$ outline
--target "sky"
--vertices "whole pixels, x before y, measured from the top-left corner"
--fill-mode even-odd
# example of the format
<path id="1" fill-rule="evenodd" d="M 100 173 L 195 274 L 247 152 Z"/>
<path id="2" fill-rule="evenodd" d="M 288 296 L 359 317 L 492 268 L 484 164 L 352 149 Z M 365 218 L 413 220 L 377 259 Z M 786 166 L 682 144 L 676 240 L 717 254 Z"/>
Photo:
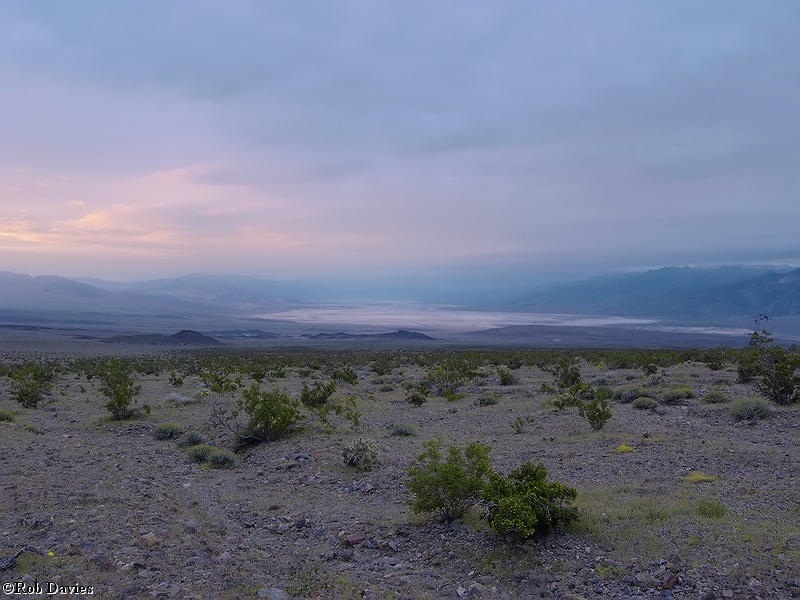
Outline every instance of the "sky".
<path id="1" fill-rule="evenodd" d="M 800 6 L 796 2 L 727 0 L 504 1 L 149 1 L 137 2 L 5 0 L 0 5 L 0 271 L 131 280 L 204 272 L 398 286 L 443 285 L 505 286 L 673 265 L 800 264 Z"/>

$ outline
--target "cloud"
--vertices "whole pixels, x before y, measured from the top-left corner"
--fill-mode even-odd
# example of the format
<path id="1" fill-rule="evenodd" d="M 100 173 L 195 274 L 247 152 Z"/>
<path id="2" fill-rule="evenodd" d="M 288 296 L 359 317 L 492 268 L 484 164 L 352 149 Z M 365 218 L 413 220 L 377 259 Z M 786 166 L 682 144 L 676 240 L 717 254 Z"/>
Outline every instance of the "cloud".
<path id="1" fill-rule="evenodd" d="M 800 9 L 788 3 L 675 2 L 659 6 L 626 0 L 611 7 L 595 3 L 443 2 L 366 3 L 145 2 L 122 5 L 90 1 L 76 6 L 7 2 L 0 9 L 0 233 L 7 257 L 32 252 L 47 259 L 38 269 L 87 259 L 86 247 L 113 252 L 120 270 L 141 271 L 144 264 L 178 272 L 214 264 L 225 270 L 371 273 L 377 270 L 469 270 L 469 264 L 548 270 L 590 264 L 598 270 L 664 263 L 797 256 L 800 137 Z"/>

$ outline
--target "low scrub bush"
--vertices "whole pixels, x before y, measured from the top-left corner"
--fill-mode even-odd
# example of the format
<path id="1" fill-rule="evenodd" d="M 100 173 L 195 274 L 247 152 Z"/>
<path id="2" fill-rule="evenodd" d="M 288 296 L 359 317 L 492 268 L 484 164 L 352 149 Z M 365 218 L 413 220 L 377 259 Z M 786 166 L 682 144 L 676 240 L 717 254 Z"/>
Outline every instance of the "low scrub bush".
<path id="1" fill-rule="evenodd" d="M 641 396 L 643 397 L 636 398 L 632 403 L 633 408 L 641 410 L 649 410 L 656 409 L 659 405 L 657 401 L 649 397 Z"/>
<path id="2" fill-rule="evenodd" d="M 727 507 L 716 499 L 700 499 L 697 504 L 697 513 L 708 518 L 721 518 L 727 513 Z"/>
<path id="3" fill-rule="evenodd" d="M 415 407 L 421 407 L 428 399 L 428 393 L 427 388 L 417 385 L 411 385 L 408 389 L 405 399 L 408 403 Z"/>
<path id="4" fill-rule="evenodd" d="M 390 432 L 390 436 L 417 436 L 418 434 L 417 429 L 413 425 L 405 423 L 396 423 L 391 425 Z"/>
<path id="5" fill-rule="evenodd" d="M 500 394 L 493 392 L 487 392 L 476 399 L 474 403 L 477 406 L 490 406 L 498 404 L 501 398 Z"/>
<path id="6" fill-rule="evenodd" d="M 173 422 L 164 422 L 154 427 L 152 431 L 152 435 L 155 440 L 165 440 L 177 438 L 181 433 L 181 427 Z"/>
<path id="7" fill-rule="evenodd" d="M 719 390 L 712 390 L 704 394 L 700 401 L 704 404 L 725 404 L 729 403 L 731 399 L 726 393 Z"/>
<path id="8" fill-rule="evenodd" d="M 696 471 L 684 477 L 684 480 L 694 483 L 702 483 L 715 481 L 716 477 L 707 475 L 700 471 Z"/>
<path id="9" fill-rule="evenodd" d="M 100 391 L 108 400 L 103 406 L 109 411 L 115 420 L 126 420 L 138 416 L 141 412 L 150 413 L 150 407 L 146 404 L 140 406 L 134 404 L 133 399 L 141 391 L 141 385 L 136 385 L 133 366 L 129 363 L 113 358 L 98 367 L 98 374 L 102 383 Z"/>
<path id="10" fill-rule="evenodd" d="M 490 471 L 488 475 L 488 482 L 483 491 L 482 498 L 488 512 L 487 519 L 489 525 L 499 533 L 511 535 L 520 539 L 528 538 L 536 534 L 545 534 L 556 527 L 579 519 L 579 512 L 572 504 L 578 494 L 575 489 L 556 482 L 549 482 L 546 468 L 540 462 L 537 466 L 530 462 L 526 462 L 505 477 Z"/>
<path id="11" fill-rule="evenodd" d="M 9 411 L 2 409 L 0 409 L 0 422 L 10 422 L 14 420 L 14 415 Z"/>
<path id="12" fill-rule="evenodd" d="M 239 450 L 250 445 L 277 440 L 299 426 L 302 416 L 298 403 L 276 387 L 271 391 L 264 391 L 255 383 L 243 391 L 237 402 L 237 408 L 229 413 L 220 407 L 215 408 L 215 417 L 234 433 L 234 449 Z M 236 421 L 241 414 L 246 418 L 243 422 Z"/>
<path id="13" fill-rule="evenodd" d="M 11 394 L 22 407 L 29 408 L 36 408 L 45 395 L 50 394 L 55 383 L 56 371 L 52 364 L 30 362 L 20 365 L 10 372 L 11 384 Z"/>
<path id="14" fill-rule="evenodd" d="M 502 367 L 498 367 L 496 371 L 499 378 L 499 382 L 501 386 L 507 386 L 512 385 L 517 383 L 517 377 L 512 373 L 508 370 Z"/>
<path id="15" fill-rule="evenodd" d="M 736 422 L 747 420 L 753 422 L 770 417 L 773 413 L 773 407 L 763 399 L 759 398 L 739 398 L 731 403 L 729 409 L 731 415 Z"/>
<path id="16" fill-rule="evenodd" d="M 636 399 L 642 397 L 653 397 L 653 392 L 649 391 L 645 388 L 641 387 L 635 387 L 614 391 L 614 399 L 619 401 L 621 403 L 631 403 Z"/>
<path id="17" fill-rule="evenodd" d="M 425 443 L 426 451 L 418 456 L 414 463 L 408 469 L 408 478 L 406 485 L 415 497 L 411 504 L 413 512 L 436 512 L 448 522 L 461 517 L 468 509 L 479 501 L 490 469 L 489 456 L 491 448 L 471 441 L 463 451 L 455 446 L 450 446 L 445 457 L 442 453 L 441 442 L 437 439 Z"/>
<path id="18" fill-rule="evenodd" d="M 629 453 L 634 451 L 635 450 L 631 447 L 625 444 L 621 444 L 616 448 L 616 452 L 621 453 Z"/>
<path id="19" fill-rule="evenodd" d="M 217 450 L 214 446 L 207 444 L 198 444 L 188 448 L 187 455 L 191 461 L 197 463 L 206 463 L 211 453 Z"/>
<path id="20" fill-rule="evenodd" d="M 181 448 L 186 448 L 200 444 L 204 444 L 207 440 L 205 436 L 195 431 L 189 431 L 180 436 L 176 441 L 176 445 Z"/>
<path id="21" fill-rule="evenodd" d="M 662 401 L 664 404 L 673 405 L 679 404 L 684 400 L 694 398 L 695 394 L 694 390 L 690 386 L 684 385 L 679 385 L 672 388 L 664 393 L 662 397 Z"/>
<path id="22" fill-rule="evenodd" d="M 739 361 L 737 370 L 740 382 L 751 384 L 762 396 L 779 405 L 789 405 L 800 401 L 800 354 L 794 346 L 787 350 L 775 345 L 771 334 L 761 328 L 761 323 L 769 321 L 769 317 L 763 315 L 756 320 L 757 329 L 752 333 L 748 348 Z"/>
<path id="23" fill-rule="evenodd" d="M 208 455 L 205 462 L 210 467 L 216 469 L 221 469 L 233 467 L 236 463 L 236 454 L 228 450 L 219 448 L 214 448 Z"/>
<path id="24" fill-rule="evenodd" d="M 360 470 L 368 470 L 381 463 L 381 454 L 379 446 L 373 439 L 360 437 L 343 448 L 343 456 L 345 464 Z"/>
<path id="25" fill-rule="evenodd" d="M 603 429 L 608 420 L 613 416 L 608 401 L 604 399 L 595 398 L 589 402 L 583 402 L 579 405 L 578 410 L 580 416 L 589 422 L 593 430 L 598 431 Z"/>

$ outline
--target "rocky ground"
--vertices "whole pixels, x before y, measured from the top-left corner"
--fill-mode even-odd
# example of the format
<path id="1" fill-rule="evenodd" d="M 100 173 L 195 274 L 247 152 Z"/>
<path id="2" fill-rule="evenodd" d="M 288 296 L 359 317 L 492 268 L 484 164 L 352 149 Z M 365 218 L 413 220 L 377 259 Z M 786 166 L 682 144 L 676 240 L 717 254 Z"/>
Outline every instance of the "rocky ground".
<path id="1" fill-rule="evenodd" d="M 433 396 L 418 409 L 407 404 L 402 383 L 424 377 L 422 368 L 407 364 L 380 378 L 366 365 L 357 368 L 358 384 L 338 384 L 338 394 L 356 396 L 364 425 L 357 431 L 342 419 L 330 430 L 315 424 L 288 437 L 241 452 L 234 468 L 215 470 L 192 463 L 174 441 L 153 440 L 152 427 L 167 420 L 205 435 L 216 445 L 230 447 L 229 434 L 211 417 L 214 401 L 232 405 L 238 393 L 205 395 L 199 379 L 188 376 L 180 387 L 169 385 L 167 374 L 140 377 L 142 399 L 153 408 L 148 417 L 122 422 L 109 420 L 96 382 L 71 373 L 62 375 L 51 396 L 36 409 L 22 409 L 11 399 L 6 380 L 0 380 L 0 408 L 14 412 L 14 421 L 0 423 L 0 555 L 6 556 L 27 545 L 41 552 L 25 552 L 0 578 L 4 584 L 90 587 L 99 598 L 542 598 L 800 598 L 800 474 L 800 409 L 779 408 L 770 419 L 734 424 L 725 405 L 702 405 L 697 398 L 652 410 L 637 410 L 630 404 L 612 403 L 613 418 L 597 433 L 573 409 L 555 410 L 540 387 L 554 377 L 532 366 L 514 371 L 518 383 L 502 387 L 492 366 L 462 389 L 466 397 L 453 401 Z M 448 525 L 410 511 L 405 471 L 426 440 L 439 436 L 447 446 L 475 440 L 492 446 L 492 467 L 504 473 L 526 460 L 543 461 L 552 479 L 577 488 L 582 522 L 545 538 L 519 543 L 495 534 L 474 514 Z M 737 383 L 734 370 L 711 371 L 701 364 L 678 365 L 651 377 L 637 371 L 613 370 L 581 363 L 583 379 L 617 389 L 644 384 L 660 394 L 677 384 L 690 385 L 698 397 L 713 387 L 736 397 L 753 393 Z M 372 438 L 381 446 L 382 464 L 366 472 L 344 465 L 342 448 L 359 436 Z M 304 378 L 289 369 L 287 378 L 262 383 L 296 394 Z M 418 436 L 392 436 L 392 424 L 412 424 Z M 482 406 L 478 400 L 492 391 L 502 395 L 496 404 Z"/>

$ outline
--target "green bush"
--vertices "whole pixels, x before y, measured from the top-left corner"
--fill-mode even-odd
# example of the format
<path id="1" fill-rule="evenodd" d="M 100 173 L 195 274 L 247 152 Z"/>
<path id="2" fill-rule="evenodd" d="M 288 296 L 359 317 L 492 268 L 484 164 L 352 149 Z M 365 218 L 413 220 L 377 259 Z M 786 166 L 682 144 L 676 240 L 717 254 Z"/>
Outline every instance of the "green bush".
<path id="1" fill-rule="evenodd" d="M 415 385 L 409 387 L 405 399 L 408 403 L 415 407 L 419 407 L 427 401 L 428 392 L 426 387 Z"/>
<path id="2" fill-rule="evenodd" d="M 690 386 L 684 385 L 679 385 L 672 388 L 664 393 L 662 397 L 662 403 L 670 405 L 680 404 L 682 400 L 694 398 L 695 394 L 694 390 Z"/>
<path id="3" fill-rule="evenodd" d="M 645 388 L 641 387 L 627 388 L 629 389 L 617 390 L 614 394 L 614 398 L 621 403 L 630 403 L 640 397 L 652 397 L 652 393 Z"/>
<path id="4" fill-rule="evenodd" d="M 381 453 L 377 443 L 373 439 L 359 437 L 354 441 L 343 448 L 343 457 L 346 465 L 354 467 L 359 470 L 368 470 L 381 463 Z"/>
<path id="5" fill-rule="evenodd" d="M 499 382 L 501 386 L 505 386 L 512 385 L 517 383 L 517 377 L 512 373 L 508 370 L 502 367 L 498 367 L 496 370 L 499 378 Z"/>
<path id="6" fill-rule="evenodd" d="M 578 407 L 578 411 L 580 416 L 589 422 L 593 430 L 597 431 L 603 429 L 608 420 L 613 416 L 608 401 L 604 399 L 595 398 L 589 402 L 582 402 Z"/>
<path id="7" fill-rule="evenodd" d="M 649 397 L 643 397 L 636 398 L 632 403 L 633 408 L 641 410 L 649 410 L 656 409 L 659 405 L 657 401 Z"/>
<path id="8" fill-rule="evenodd" d="M 712 390 L 704 394 L 700 401 L 704 404 L 721 404 L 730 402 L 730 397 L 725 393 L 719 390 Z"/>
<path id="9" fill-rule="evenodd" d="M 472 363 L 465 358 L 456 356 L 448 356 L 443 360 L 427 369 L 427 379 L 437 394 L 451 400 L 456 399 L 458 389 L 468 381 L 476 377 L 475 369 Z"/>
<path id="10" fill-rule="evenodd" d="M 562 390 L 575 386 L 581 383 L 581 376 L 579 368 L 579 361 L 577 355 L 561 355 L 558 359 L 555 364 L 546 366 L 544 370 L 550 373 L 554 376 L 554 382 L 557 389 Z"/>
<path id="11" fill-rule="evenodd" d="M 740 359 L 737 370 L 740 382 L 752 384 L 762 396 L 779 405 L 788 405 L 800 401 L 800 355 L 795 347 L 786 350 L 775 345 L 769 332 L 760 328 L 761 321 L 768 321 L 769 317 L 763 315 L 756 320 L 757 329 L 752 333 L 747 352 Z"/>
<path id="12" fill-rule="evenodd" d="M 9 411 L 2 409 L 0 409 L 0 422 L 10 422 L 14 420 L 14 415 Z"/>
<path id="13" fill-rule="evenodd" d="M 406 485 L 415 497 L 411 504 L 413 512 L 436 512 L 449 522 L 461 517 L 468 509 L 479 501 L 490 467 L 488 455 L 492 448 L 471 441 L 463 451 L 455 446 L 449 446 L 446 458 L 441 454 L 441 442 L 437 439 L 425 443 L 426 451 L 418 456 L 416 460 L 408 469 L 408 478 Z"/>
<path id="14" fill-rule="evenodd" d="M 205 436 L 195 431 L 190 431 L 185 433 L 176 440 L 176 445 L 181 448 L 185 448 L 197 445 L 206 443 L 207 440 Z"/>
<path id="15" fill-rule="evenodd" d="M 205 461 L 211 468 L 218 469 L 230 468 L 236 464 L 236 455 L 231 451 L 219 448 L 214 448 L 207 456 Z"/>
<path id="16" fill-rule="evenodd" d="M 396 423 L 391 425 L 390 434 L 392 436 L 417 436 L 418 434 L 417 429 L 413 425 L 405 423 Z"/>
<path id="17" fill-rule="evenodd" d="M 333 379 L 326 382 L 316 382 L 313 387 L 309 387 L 304 380 L 300 395 L 301 402 L 306 406 L 310 408 L 317 408 L 327 403 L 330 398 L 336 391 L 336 383 Z"/>
<path id="18" fill-rule="evenodd" d="M 716 499 L 700 499 L 697 504 L 697 513 L 708 518 L 721 518 L 727 513 L 727 507 Z"/>
<path id="19" fill-rule="evenodd" d="M 539 534 L 545 534 L 556 527 L 579 519 L 579 512 L 572 504 L 577 495 L 576 490 L 556 482 L 548 483 L 546 468 L 541 464 L 535 465 L 530 462 L 525 462 L 518 468 L 511 472 L 507 478 L 493 472 L 488 474 L 488 483 L 484 488 L 482 497 L 488 512 L 487 521 L 498 533 L 507 534 L 523 539 Z"/>
<path id="20" fill-rule="evenodd" d="M 731 403 L 729 410 L 735 422 L 746 420 L 755 422 L 761 419 L 770 417 L 773 413 L 773 407 L 761 398 L 739 398 Z"/>
<path id="21" fill-rule="evenodd" d="M 176 438 L 181 434 L 181 429 L 179 425 L 171 422 L 164 422 L 154 427 L 152 431 L 152 435 L 155 440 L 164 440 Z"/>
<path id="22" fill-rule="evenodd" d="M 215 409 L 215 417 L 224 424 L 235 433 L 234 446 L 237 451 L 249 445 L 277 440 L 299 426 L 302 416 L 297 401 L 292 399 L 285 393 L 276 388 L 271 391 L 261 391 L 258 384 L 254 383 L 248 388 L 243 390 L 241 396 L 237 401 L 237 409 L 232 412 L 229 419 L 227 413 L 222 409 Z M 247 422 L 241 423 L 236 420 L 243 413 Z"/>
<path id="23" fill-rule="evenodd" d="M 477 398 L 474 404 L 477 406 L 490 406 L 495 405 L 501 400 L 501 395 L 495 392 L 488 392 Z"/>
<path id="24" fill-rule="evenodd" d="M 203 463 L 207 462 L 210 454 L 218 449 L 213 446 L 208 444 L 199 444 L 193 446 L 188 449 L 187 454 L 192 462 L 199 463 Z"/>
<path id="25" fill-rule="evenodd" d="M 36 408 L 43 397 L 51 392 L 55 382 L 56 374 L 55 368 L 50 364 L 35 362 L 28 362 L 14 368 L 10 373 L 11 383 L 11 394 L 19 404 L 26 408 Z"/>
<path id="26" fill-rule="evenodd" d="M 133 398 L 141 391 L 141 385 L 136 385 L 133 373 L 133 366 L 128 362 L 124 362 L 116 358 L 112 358 L 98 367 L 98 374 L 102 383 L 99 391 L 109 400 L 103 406 L 109 411 L 115 420 L 126 420 L 138 415 L 142 411 L 149 413 L 150 409 L 148 405 L 137 406 L 133 405 Z"/>

